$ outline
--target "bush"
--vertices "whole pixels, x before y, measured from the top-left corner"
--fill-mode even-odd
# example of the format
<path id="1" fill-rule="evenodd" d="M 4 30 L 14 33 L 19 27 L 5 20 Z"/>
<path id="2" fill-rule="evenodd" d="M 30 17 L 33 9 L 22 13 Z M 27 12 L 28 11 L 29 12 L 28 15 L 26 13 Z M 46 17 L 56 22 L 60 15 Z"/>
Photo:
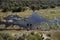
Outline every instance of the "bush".
<path id="1" fill-rule="evenodd" d="M 25 10 L 25 8 L 22 8 L 22 12 L 26 11 Z"/>
<path id="2" fill-rule="evenodd" d="M 59 2 L 57 5 L 58 6 L 60 6 Z"/>
<path id="3" fill-rule="evenodd" d="M 34 12 L 35 10 L 35 6 L 31 6 L 31 8 Z"/>
<path id="4" fill-rule="evenodd" d="M 8 40 L 7 39 L 9 36 L 9 34 L 4 32 L 2 33 L 0 33 L 0 35 L 4 40 Z"/>
<path id="5" fill-rule="evenodd" d="M 16 8 L 11 11 L 13 12 L 21 12 L 22 11 L 22 7 L 18 7 L 20 8 Z"/>
<path id="6" fill-rule="evenodd" d="M 55 8 L 55 5 L 50 5 L 50 8 Z"/>
<path id="7" fill-rule="evenodd" d="M 48 38 L 46 39 L 44 40 L 52 40 Z"/>
<path id="8" fill-rule="evenodd" d="M 60 40 L 60 31 L 51 31 L 51 38 L 54 40 Z"/>
<path id="9" fill-rule="evenodd" d="M 11 36 L 6 39 L 8 40 L 15 40 L 15 38 Z"/>
<path id="10" fill-rule="evenodd" d="M 46 35 L 49 37 L 51 37 L 51 34 L 49 33 Z"/>
<path id="11" fill-rule="evenodd" d="M 49 7 L 46 5 L 42 5 L 41 8 L 43 9 L 47 9 Z"/>
<path id="12" fill-rule="evenodd" d="M 27 40 L 42 40 L 41 36 L 37 33 L 38 34 L 30 35 L 28 36 Z"/>
<path id="13" fill-rule="evenodd" d="M 23 37 L 19 37 L 17 40 L 25 40 Z"/>
<path id="14" fill-rule="evenodd" d="M 6 8 L 2 9 L 2 12 L 7 12 L 8 10 L 9 9 Z"/>
<path id="15" fill-rule="evenodd" d="M 34 35 L 34 32 L 31 32 L 31 35 Z"/>
<path id="16" fill-rule="evenodd" d="M 1 38 L 0 36 L 0 40 L 3 40 L 2 36 Z"/>

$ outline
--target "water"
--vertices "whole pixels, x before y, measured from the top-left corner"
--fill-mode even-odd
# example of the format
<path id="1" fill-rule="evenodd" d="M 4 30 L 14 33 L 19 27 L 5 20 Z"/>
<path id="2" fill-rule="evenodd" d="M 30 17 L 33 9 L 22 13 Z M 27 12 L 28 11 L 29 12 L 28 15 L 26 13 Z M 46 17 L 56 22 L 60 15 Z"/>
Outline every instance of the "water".
<path id="1" fill-rule="evenodd" d="M 42 24 L 40 23 L 44 22 L 48 24 L 51 23 L 51 24 L 58 23 L 59 26 L 60 24 L 60 19 L 47 20 L 47 19 L 41 16 L 36 13 L 32 13 L 32 15 L 27 17 L 28 18 L 25 17 L 24 19 L 20 19 L 23 18 L 16 15 L 10 15 L 4 18 L 6 20 L 13 20 L 13 23 L 24 26 L 28 27 L 27 24 L 32 24 L 32 26 L 36 24 Z M 21 20 L 18 20 L 19 19 Z"/>

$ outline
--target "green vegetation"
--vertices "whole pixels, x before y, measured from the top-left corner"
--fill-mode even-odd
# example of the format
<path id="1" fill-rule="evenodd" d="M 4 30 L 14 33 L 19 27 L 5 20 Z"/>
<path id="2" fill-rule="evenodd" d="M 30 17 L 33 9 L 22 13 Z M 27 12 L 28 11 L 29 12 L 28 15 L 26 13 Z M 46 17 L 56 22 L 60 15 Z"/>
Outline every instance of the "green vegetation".
<path id="1" fill-rule="evenodd" d="M 0 32 L 0 37 L 5 40 L 7 40 L 7 39 L 9 36 L 9 34 L 4 32 Z"/>
<path id="2" fill-rule="evenodd" d="M 42 38 L 38 35 L 40 34 L 36 34 L 34 35 L 30 35 L 28 38 L 28 40 L 42 40 Z"/>
<path id="3" fill-rule="evenodd" d="M 56 6 L 60 6 L 60 1 L 59 0 L 34 0 L 32 1 L 32 0 L 9 0 L 8 2 L 7 0 L 3 0 L 3 1 L 2 0 L 0 1 L 1 4 L 0 4 L 1 6 L 0 6 L 0 9 L 3 9 L 3 12 L 10 11 L 12 10 L 12 11 L 14 10 L 17 9 L 17 12 L 19 7 L 21 7 L 22 9 L 19 9 L 20 11 L 19 12 L 20 12 L 21 10 L 25 10 L 23 8 L 29 7 L 31 9 L 33 8 L 33 12 L 34 10 L 39 10 L 39 9 L 55 8 Z M 34 7 L 34 8 L 33 7 Z"/>
<path id="4" fill-rule="evenodd" d="M 8 40 L 15 40 L 14 37 L 11 36 L 6 39 Z"/>
<path id="5" fill-rule="evenodd" d="M 53 31 L 55 30 L 51 31 L 51 36 L 52 40 L 60 40 L 60 31 Z"/>
<path id="6" fill-rule="evenodd" d="M 0 39 L 3 40 L 42 40 L 43 35 L 41 34 L 48 34 L 45 36 L 51 37 L 49 38 L 44 39 L 46 40 L 60 40 L 60 32 L 55 30 L 56 31 L 52 30 L 49 32 L 50 31 L 46 32 L 42 32 L 35 30 L 26 31 L 20 30 L 22 31 L 1 31 L 0 34 Z"/>
<path id="7" fill-rule="evenodd" d="M 52 40 L 48 38 L 47 38 L 46 40 Z"/>
<path id="8" fill-rule="evenodd" d="M 29 16 L 32 15 L 33 11 L 37 11 L 38 14 L 43 17 L 47 19 L 48 20 L 53 20 L 54 18 L 55 17 L 59 19 L 60 19 L 60 0 L 35 0 L 31 1 L 33 0 L 27 0 L 29 1 L 25 0 L 21 1 L 23 0 L 15 0 L 17 1 L 12 0 L 6 1 L 8 0 L 2 0 L 4 1 L 0 0 L 0 20 L 3 20 L 3 18 L 9 15 L 17 15 L 24 18 L 25 16 Z M 25 31 L 21 31 L 21 34 L 19 32 L 19 37 L 18 34 L 14 34 L 15 32 L 12 34 L 13 33 L 9 31 L 7 34 L 6 31 L 4 32 L 0 32 L 0 40 L 42 40 L 41 34 L 38 32 L 37 33 L 33 32 L 29 32 L 23 33 Z M 41 30 L 45 30 L 43 31 L 54 29 L 60 29 L 58 25 L 56 24 L 58 23 L 53 24 L 49 24 L 42 22 L 41 25 L 37 25 L 39 26 L 35 25 L 35 26 L 36 29 Z M 50 39 L 55 40 L 60 40 L 60 32 L 58 31 L 51 31 L 51 33 L 46 35 L 52 38 L 51 39 L 47 38 L 46 40 L 52 40 Z M 12 25 L 9 27 L 7 28 L 19 28 L 17 25 L 15 25 L 12 27 Z M 4 28 L 5 26 L 6 25 L 2 24 L 1 23 L 0 28 Z M 17 31 L 16 33 L 18 33 Z M 35 29 L 35 31 L 36 31 L 36 30 Z M 22 37 L 21 35 L 22 34 Z"/>
<path id="9" fill-rule="evenodd" d="M 41 34 L 38 31 L 28 31 L 26 33 L 18 32 L 18 33 L 16 32 L 17 34 L 14 34 L 14 32 L 10 34 L 8 33 L 8 31 L 5 32 L 5 31 L 0 32 L 0 38 L 1 40 L 42 40 L 42 37 L 40 36 Z M 31 33 L 33 32 L 34 34 L 32 35 Z M 9 34 L 9 36 L 7 36 L 6 34 Z M 15 35 L 13 36 L 13 34 Z M 29 34 L 27 35 L 27 34 Z M 12 32 L 12 31 L 11 32 Z M 25 32 L 25 31 L 24 31 Z M 27 34 L 26 33 L 27 33 Z M 22 34 L 22 35 L 21 34 Z M 19 36 L 18 36 L 19 35 Z M 21 36 L 20 36 L 21 35 Z"/>
<path id="10" fill-rule="evenodd" d="M 60 1 L 59 0 L 46 0 L 46 1 L 45 0 L 34 0 L 33 1 L 31 0 L 30 1 L 29 0 L 27 1 L 27 0 L 23 0 L 23 1 L 22 0 L 16 0 L 16 1 L 13 0 L 13 1 L 12 0 L 9 0 L 9 1 L 5 0 L 4 1 L 1 0 L 0 2 L 1 4 L 0 5 L 2 5 L 2 6 L 0 6 L 0 8 L 2 12 L 0 12 L 0 17 L 3 17 L 4 16 L 4 17 L 9 15 L 12 14 L 12 12 L 15 12 L 15 13 L 13 13 L 13 16 L 15 14 L 20 16 L 24 16 L 24 17 L 28 15 L 31 15 L 32 11 L 31 11 L 31 8 L 34 12 L 35 10 L 40 10 L 37 12 L 44 17 L 48 19 L 55 19 L 53 17 L 56 16 L 57 18 L 60 18 L 59 16 L 60 16 L 60 9 L 59 8 L 55 8 L 58 7 L 58 5 L 60 5 Z M 29 9 L 29 11 L 27 11 L 27 9 Z M 6 12 L 6 13 L 3 13 L 3 12 Z M 16 13 L 17 11 L 18 13 Z M 12 12 L 9 11 L 12 11 Z M 5 14 L 5 15 L 2 15 Z M 49 8 L 47 9 L 47 8 Z M 53 8 L 51 9 L 51 8 Z M 25 14 L 23 15 L 23 14 Z M 4 3 L 5 3 L 5 4 Z M 3 4 L 4 4 L 4 5 Z M 26 11 L 25 11 L 26 10 Z"/>
<path id="11" fill-rule="evenodd" d="M 59 19 L 60 19 L 60 7 L 58 8 L 59 7 L 52 9 L 51 8 L 43 10 L 44 9 L 42 9 L 36 12 L 39 14 L 39 15 L 47 19 L 48 20 L 54 20 L 54 16 L 55 17 Z M 23 12 L 12 12 L 14 13 L 10 12 L 7 12 L 3 13 L 5 12 L 0 12 L 0 19 L 3 20 L 3 18 L 9 15 L 17 15 L 24 18 L 25 16 L 29 16 L 32 15 L 33 11 L 31 10 L 27 10 Z M 39 26 L 35 25 L 36 29 L 43 30 L 48 30 L 55 29 L 59 29 L 59 26 L 56 24 L 58 23 L 52 24 L 41 23 L 41 25 L 37 25 Z M 13 27 L 12 26 L 12 25 L 8 28 L 20 28 L 16 25 Z M 4 26 L 6 25 L 2 24 L 1 23 L 0 28 L 4 28 Z M 4 14 L 4 15 L 3 16 L 3 14 Z M 24 15 L 23 16 L 23 14 L 24 14 Z"/>
<path id="12" fill-rule="evenodd" d="M 39 15 L 44 17 L 45 18 L 49 20 L 53 20 L 55 16 L 58 18 L 60 18 L 60 7 L 58 8 L 51 9 L 51 8 L 43 10 L 44 9 L 42 9 L 38 11 L 37 11 Z M 23 12 L 14 12 L 16 13 L 9 12 L 3 13 L 5 12 L 0 12 L 0 17 L 2 20 L 2 18 L 12 14 L 13 15 L 17 15 L 23 17 L 28 16 L 32 14 L 32 10 L 27 10 Z M 3 14 L 4 14 L 4 15 L 3 16 Z M 23 16 L 23 14 L 24 14 L 24 15 Z"/>

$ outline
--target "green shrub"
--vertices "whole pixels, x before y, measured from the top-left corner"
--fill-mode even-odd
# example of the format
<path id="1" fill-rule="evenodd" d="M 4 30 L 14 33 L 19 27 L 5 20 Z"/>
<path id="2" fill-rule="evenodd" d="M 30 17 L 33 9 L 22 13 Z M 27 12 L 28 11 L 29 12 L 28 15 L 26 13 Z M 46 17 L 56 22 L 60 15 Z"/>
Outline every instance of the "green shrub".
<path id="1" fill-rule="evenodd" d="M 43 9 L 47 9 L 48 7 L 48 5 L 42 5 L 41 8 Z"/>
<path id="2" fill-rule="evenodd" d="M 50 8 L 55 8 L 55 5 L 50 5 Z"/>
<path id="3" fill-rule="evenodd" d="M 2 32 L 1 34 L 0 32 L 0 36 L 4 39 L 7 40 L 7 39 L 9 36 L 9 34 L 4 32 Z"/>
<path id="4" fill-rule="evenodd" d="M 54 40 L 60 40 L 60 32 L 58 31 L 51 31 L 51 38 Z"/>
<path id="5" fill-rule="evenodd" d="M 8 40 L 15 40 L 15 38 L 11 36 L 6 39 Z"/>
<path id="6" fill-rule="evenodd" d="M 45 40 L 52 40 L 50 38 L 46 38 Z"/>
<path id="7" fill-rule="evenodd" d="M 31 6 L 31 8 L 34 12 L 35 10 L 35 6 Z"/>
<path id="8" fill-rule="evenodd" d="M 27 39 L 28 40 L 42 40 L 41 36 L 38 34 L 34 34 L 36 35 L 29 35 Z"/>
<path id="9" fill-rule="evenodd" d="M 18 7 L 20 8 L 15 8 L 11 11 L 14 12 L 21 12 L 22 11 L 22 7 Z"/>
<path id="10" fill-rule="evenodd" d="M 3 39 L 0 35 L 0 40 L 4 40 Z"/>
<path id="11" fill-rule="evenodd" d="M 3 8 L 2 11 L 3 12 L 8 12 L 8 9 L 7 8 Z"/>
<path id="12" fill-rule="evenodd" d="M 16 40 L 25 40 L 24 37 L 20 37 Z"/>

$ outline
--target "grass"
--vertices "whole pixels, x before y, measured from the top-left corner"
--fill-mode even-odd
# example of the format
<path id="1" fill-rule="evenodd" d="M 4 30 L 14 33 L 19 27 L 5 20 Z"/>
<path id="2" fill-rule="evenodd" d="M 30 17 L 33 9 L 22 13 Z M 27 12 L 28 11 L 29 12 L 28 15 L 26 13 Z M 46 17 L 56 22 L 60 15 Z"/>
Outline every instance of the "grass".
<path id="1" fill-rule="evenodd" d="M 60 8 L 56 8 L 52 9 L 50 8 L 48 9 L 41 9 L 38 11 L 37 11 L 39 15 L 40 15 L 49 20 L 52 20 L 54 17 L 55 16 L 58 18 L 60 18 Z M 28 16 L 32 14 L 32 10 L 28 10 L 24 12 L 14 12 L 16 13 L 9 12 L 3 13 L 5 12 L 0 12 L 0 17 L 2 20 L 2 18 L 7 16 L 10 15 L 20 15 L 18 16 L 23 17 Z"/>
<path id="2" fill-rule="evenodd" d="M 1 19 L 9 15 L 17 15 L 21 17 L 25 17 L 26 16 L 31 15 L 32 11 L 30 10 L 31 11 L 19 12 L 13 12 L 15 13 L 9 12 L 7 12 L 3 13 L 5 12 L 0 12 L 0 17 Z"/>
<path id="3" fill-rule="evenodd" d="M 56 17 L 60 19 L 60 7 L 52 9 L 51 8 L 45 9 L 40 9 L 38 12 L 36 9 L 37 13 L 38 14 L 43 17 L 49 20 L 53 20 L 55 16 Z M 27 10 L 23 12 L 13 12 L 15 13 L 9 12 L 7 12 L 3 13 L 5 12 L 0 12 L 0 18 L 2 19 L 7 16 L 10 15 L 17 15 L 24 18 L 25 16 L 29 16 L 32 15 L 33 11 L 31 10 Z M 4 25 L 0 25 L 1 28 L 2 26 L 2 29 Z M 10 26 L 9 28 L 11 28 Z M 44 24 L 43 23 L 43 25 L 44 25 Z M 15 28 L 15 27 L 14 26 L 14 28 Z M 18 26 L 18 28 L 19 28 L 19 27 Z"/>
<path id="4" fill-rule="evenodd" d="M 44 9 L 45 10 L 41 9 L 41 10 L 37 11 L 38 14 L 43 17 L 49 20 L 53 20 L 55 15 L 55 16 L 60 19 L 60 8 L 54 8 L 54 9 L 49 8 L 49 9 Z M 32 15 L 32 11 L 31 10 L 28 10 L 24 12 L 18 12 L 18 13 L 15 12 L 15 13 L 12 13 L 12 12 L 6 12 L 6 13 L 0 12 L 0 18 L 3 19 L 5 17 L 9 15 L 19 15 L 19 16 L 24 18 L 26 16 Z M 39 32 L 37 30 L 30 30 L 30 31 L 26 31 L 26 30 L 20 30 L 20 31 L 16 31 L 16 30 L 10 31 L 8 30 L 7 31 L 5 30 L 5 31 L 0 31 L 0 32 L 5 32 L 11 34 L 11 35 L 14 35 L 14 34 L 20 34 L 21 35 L 21 34 L 30 34 L 31 32 L 37 32 L 38 33 L 40 32 L 40 29 Z M 43 23 L 42 23 L 42 26 L 47 27 L 47 25 Z M 0 27 L 2 27 L 3 28 L 5 25 L 2 24 L 2 25 L 0 25 Z M 16 25 L 13 28 L 15 28 Z M 54 24 L 53 27 L 55 27 Z M 49 27 L 48 27 L 49 30 Z M 53 35 L 56 36 L 56 35 Z M 11 27 L 12 28 L 12 27 Z M 58 38 L 58 37 L 57 37 Z"/>
<path id="5" fill-rule="evenodd" d="M 47 19 L 51 20 L 55 18 L 54 17 L 60 18 L 60 8 L 53 8 L 55 9 L 48 8 L 50 9 L 40 10 L 39 9 L 38 13 Z"/>

